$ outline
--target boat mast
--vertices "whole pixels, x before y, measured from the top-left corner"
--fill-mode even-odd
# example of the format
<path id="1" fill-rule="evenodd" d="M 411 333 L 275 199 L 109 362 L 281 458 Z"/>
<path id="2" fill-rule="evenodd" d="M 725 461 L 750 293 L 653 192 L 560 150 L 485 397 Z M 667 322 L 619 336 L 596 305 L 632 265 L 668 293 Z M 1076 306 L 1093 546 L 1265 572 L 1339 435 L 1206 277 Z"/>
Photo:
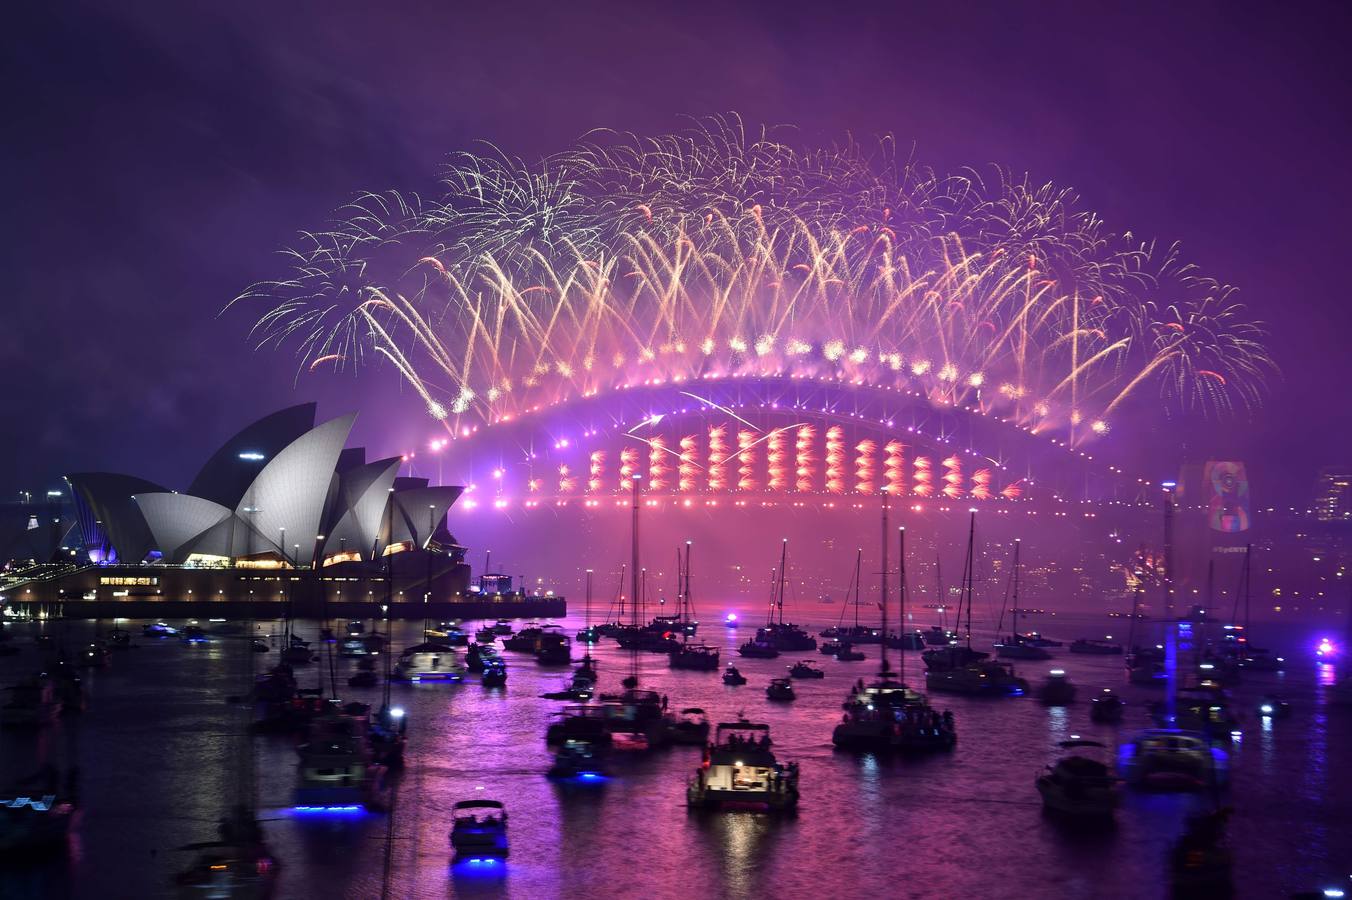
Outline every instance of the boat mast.
<path id="1" fill-rule="evenodd" d="M 1019 611 L 1019 584 L 1021 539 L 1016 538 L 1014 548 L 1014 560 L 1012 576 L 1012 593 L 1013 611 L 1012 626 L 1013 632 L 1012 643 L 1019 643 L 1018 621 Z"/>
<path id="2" fill-rule="evenodd" d="M 782 542 L 781 556 L 777 596 L 778 613 L 779 625 L 783 625 L 784 598 L 786 579 L 787 557 L 787 545 L 788 541 L 785 537 Z"/>
<path id="3" fill-rule="evenodd" d="M 906 608 L 907 588 L 905 564 L 906 557 L 905 546 L 905 526 L 900 526 L 899 531 L 899 618 L 898 633 L 901 640 L 899 650 L 899 680 L 904 683 L 905 678 L 906 620 Z"/>
<path id="4" fill-rule="evenodd" d="M 641 476 L 636 473 L 631 476 L 632 490 L 632 521 L 631 544 L 631 563 L 630 567 L 631 581 L 631 592 L 630 597 L 631 615 L 634 625 L 638 625 L 638 602 L 640 587 L 639 547 L 640 511 L 639 495 Z"/>
<path id="5" fill-rule="evenodd" d="M 684 578 L 682 625 L 683 641 L 688 641 L 689 633 L 689 624 L 692 614 L 691 587 L 692 580 L 691 565 L 692 541 L 687 540 L 685 544 L 685 555 Z"/>
<path id="6" fill-rule="evenodd" d="M 937 593 L 937 604 L 940 617 L 940 627 L 946 631 L 946 600 L 943 586 L 942 577 L 941 560 L 938 552 L 936 550 L 935 559 L 936 589 Z"/>
<path id="7" fill-rule="evenodd" d="M 882 498 L 881 513 L 881 545 L 880 601 L 882 630 L 880 649 L 880 675 L 885 678 L 890 670 L 887 656 L 888 620 L 888 550 L 889 536 L 888 516 L 889 510 L 888 495 L 885 491 L 880 493 Z"/>
<path id="8" fill-rule="evenodd" d="M 394 489 L 390 487 L 387 501 L 385 545 L 383 549 L 385 558 L 384 563 L 385 597 L 384 610 L 385 626 L 384 669 L 383 712 L 389 712 L 391 700 L 391 658 L 393 654 L 393 645 L 390 612 L 392 604 L 392 555 L 389 551 L 393 535 L 392 521 L 393 523 Z"/>
<path id="9" fill-rule="evenodd" d="M 596 637 L 591 632 L 590 620 L 592 592 L 593 569 L 587 569 L 585 575 L 584 628 L 584 632 L 590 638 Z M 591 659 L 590 654 L 591 640 L 585 642 L 584 661 L 589 666 Z"/>
<path id="10" fill-rule="evenodd" d="M 847 591 L 846 603 L 852 603 L 854 610 L 854 623 L 857 630 L 859 624 L 858 613 L 860 602 L 862 552 L 862 548 L 858 548 L 857 553 L 853 584 L 854 590 L 854 596 L 852 602 L 849 596 L 849 592 Z"/>
<path id="11" fill-rule="evenodd" d="M 971 631 L 972 599 L 974 575 L 974 546 L 975 512 L 973 509 L 970 514 L 969 535 L 963 579 L 963 592 L 958 613 L 959 618 L 962 614 L 962 601 L 966 603 L 967 611 L 965 632 L 967 647 L 971 650 Z"/>

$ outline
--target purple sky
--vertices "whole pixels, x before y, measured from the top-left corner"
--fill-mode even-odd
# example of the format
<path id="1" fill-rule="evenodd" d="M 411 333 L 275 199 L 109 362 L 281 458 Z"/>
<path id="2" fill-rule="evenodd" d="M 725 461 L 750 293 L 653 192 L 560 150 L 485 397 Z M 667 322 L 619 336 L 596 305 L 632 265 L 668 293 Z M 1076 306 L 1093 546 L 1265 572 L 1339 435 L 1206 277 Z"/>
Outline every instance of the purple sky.
<path id="1" fill-rule="evenodd" d="M 1248 459 L 1258 503 L 1307 499 L 1315 468 L 1352 458 L 1347 386 L 1352 379 L 1352 309 L 1344 298 L 1352 187 L 1347 6 L 1216 3 L 1119 4 L 1095 11 L 1085 3 L 543 4 L 531 15 L 522 4 L 410 4 L 237 2 L 187 10 L 187 4 L 26 4 L 9 13 L 0 64 L 6 112 L 0 147 L 6 288 L 0 312 L 6 426 L 0 443 L 0 489 L 44 489 L 63 471 L 97 468 L 133 472 L 182 488 L 214 444 L 254 416 L 300 399 L 319 398 L 324 414 L 360 409 L 359 435 L 376 450 L 395 451 L 431 429 L 390 372 L 293 385 L 293 360 L 248 349 L 249 312 L 217 314 L 239 288 L 282 271 L 273 251 L 360 189 L 424 188 L 442 155 L 483 138 L 526 158 L 554 151 L 596 125 L 650 133 L 682 128 L 681 115 L 739 110 L 749 122 L 797 123 L 806 142 L 890 131 L 940 171 L 994 162 L 1078 189 L 1113 229 L 1184 243 L 1186 256 L 1232 284 L 1271 326 L 1273 350 L 1284 372 L 1266 409 L 1252 422 L 1187 428 L 1189 453 Z M 1129 427 L 1110 440 L 1132 441 Z"/>

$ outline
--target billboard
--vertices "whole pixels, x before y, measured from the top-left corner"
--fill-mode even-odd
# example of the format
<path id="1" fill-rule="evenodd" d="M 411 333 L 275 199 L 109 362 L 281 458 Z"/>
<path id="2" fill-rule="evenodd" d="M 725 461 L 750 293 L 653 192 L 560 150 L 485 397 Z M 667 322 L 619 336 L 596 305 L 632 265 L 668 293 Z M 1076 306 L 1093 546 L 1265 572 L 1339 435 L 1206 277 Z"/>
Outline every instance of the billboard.
<path id="1" fill-rule="evenodd" d="M 1244 463 L 1232 461 L 1208 461 L 1204 468 L 1204 482 L 1206 486 L 1208 499 L 1208 522 L 1212 530 L 1225 533 L 1237 533 L 1247 531 L 1250 526 L 1249 485 Z"/>

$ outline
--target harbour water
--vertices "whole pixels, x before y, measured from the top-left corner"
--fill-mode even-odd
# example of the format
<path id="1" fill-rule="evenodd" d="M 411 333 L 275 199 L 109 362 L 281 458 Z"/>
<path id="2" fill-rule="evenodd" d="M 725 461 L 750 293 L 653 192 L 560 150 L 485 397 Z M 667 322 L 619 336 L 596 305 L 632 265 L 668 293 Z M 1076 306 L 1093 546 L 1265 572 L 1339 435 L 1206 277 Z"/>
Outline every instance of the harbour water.
<path id="1" fill-rule="evenodd" d="M 1015 664 L 1034 685 L 1053 667 L 1064 668 L 1081 691 L 1071 708 L 1046 708 L 1030 697 L 992 701 L 936 694 L 934 705 L 954 711 L 960 740 L 954 752 L 917 759 L 884 759 L 833 752 L 830 736 L 850 684 L 877 671 L 877 646 L 864 647 L 868 660 L 846 664 L 817 654 L 786 654 L 775 660 L 741 660 L 735 649 L 752 628 L 726 629 L 718 621 L 701 626 L 700 639 L 719 645 L 750 679 L 745 687 L 724 687 L 716 673 L 673 671 L 662 654 L 637 655 L 641 686 L 667 695 L 672 710 L 701 706 L 715 723 L 744 715 L 771 725 L 778 757 L 802 765 L 799 815 L 782 820 L 754 813 L 692 814 L 685 808 L 685 783 L 701 757 L 693 746 L 613 758 L 611 778 L 592 784 L 553 784 L 543 776 L 552 759 L 543 739 L 545 725 L 562 704 L 538 696 L 565 683 L 569 669 L 540 667 L 530 655 L 504 652 L 510 670 L 507 689 L 483 688 L 472 675 L 461 685 L 394 686 L 394 698 L 410 718 L 407 760 L 393 813 L 303 814 L 291 808 L 297 758 L 292 737 L 242 735 L 248 711 L 227 699 L 245 693 L 249 670 L 275 665 L 276 653 L 254 655 L 241 637 L 220 636 L 202 645 L 140 637 L 140 623 L 127 623 L 137 648 L 115 653 L 108 668 L 85 672 L 90 708 L 40 732 L 0 729 L 0 768 L 7 781 L 49 763 L 79 766 L 83 818 L 68 856 L 0 869 L 0 897 L 139 898 L 173 896 L 172 877 L 192 856 L 173 848 L 214 838 L 217 819 L 239 794 L 239 779 L 249 772 L 269 843 L 282 865 L 278 896 L 338 898 L 496 896 L 531 898 L 675 896 L 747 898 L 801 896 L 1148 898 L 1166 896 L 1165 854 L 1198 796 L 1127 793 L 1111 829 L 1070 826 L 1044 815 L 1033 780 L 1073 733 L 1110 745 L 1150 724 L 1145 705 L 1160 695 L 1125 684 L 1120 657 L 1077 656 L 1055 649 L 1055 661 Z M 1309 659 L 1307 636 L 1293 631 L 1281 647 L 1294 661 L 1285 673 L 1247 673 L 1234 695 L 1244 720 L 1233 750 L 1230 833 L 1238 897 L 1278 898 L 1348 876 L 1352 852 L 1352 708 L 1329 706 L 1324 694 L 1335 673 Z M 503 800 L 510 813 L 511 857 L 501 868 L 452 867 L 448 842 L 451 806 L 470 797 Z M 10 625 L 21 654 L 0 659 L 0 682 L 10 684 L 39 665 L 34 636 L 45 632 L 71 648 L 93 636 L 93 622 L 71 621 Z M 822 664 L 827 678 L 797 683 L 798 699 L 790 704 L 769 703 L 763 687 L 800 656 Z M 1088 697 L 1111 686 L 1130 703 L 1122 725 L 1090 724 Z M 607 639 L 595 649 L 603 689 L 617 689 L 632 659 Z M 381 688 L 348 689 L 353 660 L 335 659 L 339 696 L 379 703 Z M 1294 707 L 1290 718 L 1274 722 L 1255 715 L 1259 696 L 1278 692 Z M 1055 638 L 1101 633 L 1105 624 L 1038 623 Z M 330 685 L 327 663 L 297 669 L 303 687 Z M 394 623 L 396 648 L 420 641 L 421 622 Z M 924 685 L 919 653 L 906 653 L 906 678 L 914 686 Z M 317 638 L 318 624 L 305 621 L 296 630 Z"/>

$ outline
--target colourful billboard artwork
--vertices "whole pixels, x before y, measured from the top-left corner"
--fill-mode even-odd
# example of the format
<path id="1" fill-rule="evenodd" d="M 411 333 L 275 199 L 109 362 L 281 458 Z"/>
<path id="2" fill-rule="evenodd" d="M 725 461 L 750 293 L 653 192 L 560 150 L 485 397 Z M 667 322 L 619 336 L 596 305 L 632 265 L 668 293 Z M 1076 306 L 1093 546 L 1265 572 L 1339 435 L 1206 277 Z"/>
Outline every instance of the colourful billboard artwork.
<path id="1" fill-rule="evenodd" d="M 1249 485 L 1244 463 L 1232 461 L 1208 461 L 1205 466 L 1204 479 L 1209 488 L 1208 519 L 1210 527 L 1217 532 L 1234 533 L 1247 531 L 1250 524 L 1249 495 Z"/>

